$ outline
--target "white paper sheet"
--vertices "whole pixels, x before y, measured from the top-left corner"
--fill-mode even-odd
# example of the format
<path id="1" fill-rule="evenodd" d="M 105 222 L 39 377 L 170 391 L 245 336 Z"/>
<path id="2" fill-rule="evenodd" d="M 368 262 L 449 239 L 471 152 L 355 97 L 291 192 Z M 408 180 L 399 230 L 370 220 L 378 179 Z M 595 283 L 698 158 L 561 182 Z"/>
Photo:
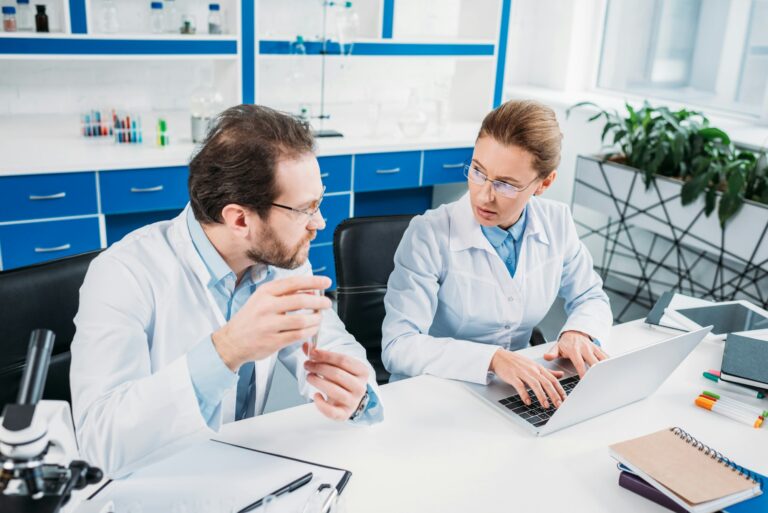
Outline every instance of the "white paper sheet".
<path id="1" fill-rule="evenodd" d="M 343 480 L 346 471 L 272 455 L 211 440 L 194 446 L 166 459 L 142 469 L 125 479 L 112 482 L 90 499 L 91 507 L 111 501 L 115 504 L 115 513 L 164 513 L 235 512 L 304 475 L 309 472 L 314 473 L 311 482 L 296 491 L 282 495 L 270 509 L 270 513 L 279 512 L 300 512 L 308 498 L 315 492 L 320 484 L 327 483 L 335 487 Z M 262 512 L 261 507 L 253 512 Z"/>

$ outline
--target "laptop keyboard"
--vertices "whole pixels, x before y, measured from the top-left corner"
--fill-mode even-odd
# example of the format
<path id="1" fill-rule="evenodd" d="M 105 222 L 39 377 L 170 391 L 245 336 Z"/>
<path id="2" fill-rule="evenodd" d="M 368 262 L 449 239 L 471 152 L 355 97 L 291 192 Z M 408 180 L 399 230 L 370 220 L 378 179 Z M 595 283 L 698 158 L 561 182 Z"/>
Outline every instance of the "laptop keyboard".
<path id="1" fill-rule="evenodd" d="M 551 416 L 555 413 L 556 409 L 550 402 L 549 408 L 544 408 L 540 403 L 537 397 L 528 389 L 529 395 L 532 401 L 530 406 L 525 405 L 521 398 L 516 394 L 500 400 L 499 403 L 515 413 L 534 426 L 539 427 L 547 423 Z M 579 381 L 579 376 L 577 375 L 560 380 L 560 384 L 568 395 Z"/>

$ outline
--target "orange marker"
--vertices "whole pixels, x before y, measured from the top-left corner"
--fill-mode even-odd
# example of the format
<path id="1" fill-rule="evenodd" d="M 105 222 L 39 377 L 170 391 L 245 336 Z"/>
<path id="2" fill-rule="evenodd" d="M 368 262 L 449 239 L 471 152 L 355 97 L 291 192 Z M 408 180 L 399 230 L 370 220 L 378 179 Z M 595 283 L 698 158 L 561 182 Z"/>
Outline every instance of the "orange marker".
<path id="1" fill-rule="evenodd" d="M 742 411 L 729 408 L 729 407 L 717 402 L 706 396 L 701 395 L 695 399 L 695 404 L 700 407 L 714 412 L 737 421 L 747 424 L 755 428 L 760 428 L 763 422 L 762 418 L 750 415 Z"/>

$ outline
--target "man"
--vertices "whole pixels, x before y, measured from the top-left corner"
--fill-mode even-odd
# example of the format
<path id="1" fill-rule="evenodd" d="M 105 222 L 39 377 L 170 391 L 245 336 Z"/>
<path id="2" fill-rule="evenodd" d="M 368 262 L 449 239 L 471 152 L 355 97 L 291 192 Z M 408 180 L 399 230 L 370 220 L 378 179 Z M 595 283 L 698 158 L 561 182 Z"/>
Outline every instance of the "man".
<path id="1" fill-rule="evenodd" d="M 323 294 L 311 294 L 331 286 L 329 278 L 313 276 L 307 260 L 310 242 L 325 225 L 319 210 L 324 191 L 309 129 L 294 118 L 261 106 L 241 105 L 223 112 L 190 165 L 189 187 L 190 205 L 175 219 L 141 228 L 111 247 L 93 261 L 81 290 L 72 351 L 71 383 L 74 419 L 82 455 L 114 477 L 124 476 L 140 466 L 174 452 L 226 423 L 262 413 L 277 358 L 296 375 L 301 393 L 313 399 L 318 410 L 328 418 L 368 423 L 379 421 L 383 414 L 376 395 L 375 375 L 365 358 L 365 350 L 348 334 Z M 305 343 L 317 333 L 319 349 L 309 351 Z"/>

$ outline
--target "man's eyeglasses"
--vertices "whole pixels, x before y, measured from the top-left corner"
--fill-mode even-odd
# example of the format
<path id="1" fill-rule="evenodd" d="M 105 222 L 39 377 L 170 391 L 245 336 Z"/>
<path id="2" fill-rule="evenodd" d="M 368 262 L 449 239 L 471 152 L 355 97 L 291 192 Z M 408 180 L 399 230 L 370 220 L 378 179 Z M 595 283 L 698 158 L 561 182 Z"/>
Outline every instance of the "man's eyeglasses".
<path id="1" fill-rule="evenodd" d="M 497 180 L 491 180 L 482 172 L 473 166 L 465 165 L 464 168 L 464 176 L 468 178 L 472 183 L 483 186 L 487 180 L 490 182 L 494 190 L 494 192 L 508 198 L 514 198 L 521 192 L 525 190 L 538 180 L 538 177 L 523 187 L 517 187 L 506 182 Z"/>
<path id="2" fill-rule="evenodd" d="M 280 208 L 294 212 L 306 217 L 306 221 L 307 223 L 319 212 L 321 204 L 323 200 L 325 192 L 325 187 L 323 187 L 323 191 L 321 196 L 313 206 L 307 209 L 299 209 L 284 205 L 272 202 L 271 205 Z"/>

